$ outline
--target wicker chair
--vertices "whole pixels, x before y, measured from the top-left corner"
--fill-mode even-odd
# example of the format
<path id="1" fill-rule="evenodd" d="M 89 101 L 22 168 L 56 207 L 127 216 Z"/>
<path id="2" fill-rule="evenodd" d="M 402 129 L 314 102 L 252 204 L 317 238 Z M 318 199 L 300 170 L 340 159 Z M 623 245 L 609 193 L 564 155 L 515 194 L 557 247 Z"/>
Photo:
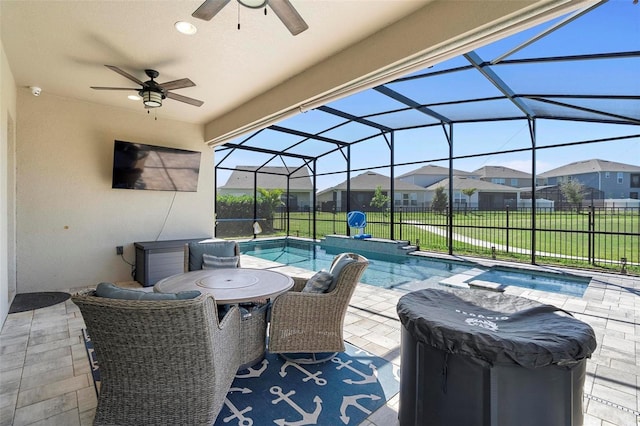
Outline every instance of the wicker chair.
<path id="1" fill-rule="evenodd" d="M 173 301 L 154 301 L 126 300 L 97 297 L 92 289 L 72 296 L 72 300 L 80 309 L 94 346 L 101 377 L 101 385 L 94 425 L 213 425 L 221 408 L 239 366 L 239 340 L 240 318 L 238 308 L 233 307 L 219 323 L 215 301 L 212 295 L 202 295 L 192 299 Z"/>
<path id="2" fill-rule="evenodd" d="M 344 320 L 350 299 L 360 278 L 369 263 L 366 258 L 357 254 L 348 253 L 355 261 L 344 266 L 336 278 L 335 288 L 327 293 L 309 293 L 301 292 L 308 280 L 300 278 L 294 278 L 295 284 L 292 290 L 277 297 L 272 304 L 268 351 L 273 353 L 277 353 L 289 360 L 301 363 L 312 363 L 326 361 L 337 352 L 344 352 L 343 328 Z M 309 353 L 313 355 L 312 359 L 290 358 L 286 353 Z M 315 354 L 330 352 L 331 356 L 318 359 Z M 332 270 L 338 258 L 337 256 L 332 263 Z"/>
<path id="3" fill-rule="evenodd" d="M 236 241 L 226 240 L 222 240 L 218 241 L 194 242 L 185 244 L 184 251 L 184 272 L 203 269 L 203 254 L 210 254 L 216 256 L 224 257 L 237 256 L 238 260 L 235 267 L 240 267 L 240 251 L 238 243 Z"/>

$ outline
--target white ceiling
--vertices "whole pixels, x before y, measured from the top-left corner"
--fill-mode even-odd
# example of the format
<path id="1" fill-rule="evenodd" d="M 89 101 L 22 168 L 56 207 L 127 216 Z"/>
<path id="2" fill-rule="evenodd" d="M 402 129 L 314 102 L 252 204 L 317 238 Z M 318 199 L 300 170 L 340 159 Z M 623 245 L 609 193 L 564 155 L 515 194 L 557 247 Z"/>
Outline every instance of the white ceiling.
<path id="1" fill-rule="evenodd" d="M 149 67 L 160 72 L 159 83 L 187 77 L 195 83 L 196 87 L 179 89 L 175 93 L 205 101 L 201 108 L 167 99 L 158 115 L 187 122 L 204 123 L 250 99 L 319 61 L 421 7 L 426 2 L 413 0 L 373 1 L 326 1 L 292 0 L 293 4 L 309 25 L 309 29 L 294 38 L 274 14 L 242 7 L 233 0 L 210 21 L 197 20 L 190 15 L 203 1 L 1 1 L 2 40 L 18 86 L 40 86 L 43 96 L 50 94 L 120 107 L 144 111 L 141 101 L 135 102 L 127 99 L 128 92 L 91 90 L 90 86 L 136 87 L 135 83 L 106 68 L 104 64 L 115 65 L 144 81 L 148 80 L 143 70 Z M 179 20 L 186 20 L 195 24 L 199 31 L 193 36 L 181 35 L 172 26 Z M 237 29 L 239 15 L 241 30 Z"/>
<path id="2" fill-rule="evenodd" d="M 0 0 L 1 38 L 17 87 L 40 86 L 43 96 L 61 96 L 146 113 L 141 102 L 126 99 L 130 92 L 92 90 L 89 86 L 137 87 L 135 83 L 103 66 L 114 65 L 146 82 L 143 69 L 150 68 L 160 72 L 158 83 L 189 77 L 197 86 L 174 91 L 175 93 L 204 101 L 204 106 L 196 107 L 169 99 L 156 112 L 158 117 L 208 125 L 210 129 L 214 120 L 253 103 L 255 109 L 262 108 L 261 98 L 268 94 L 282 103 L 282 92 L 273 89 L 293 85 L 313 87 L 317 82 L 309 71 L 324 65 L 323 72 L 332 88 L 339 84 L 329 74 L 345 74 L 344 83 L 354 79 L 346 74 L 366 68 L 373 71 L 421 49 L 435 48 L 437 43 L 467 35 L 470 29 L 494 24 L 500 16 L 506 26 L 520 15 L 533 16 L 587 0 L 290 0 L 309 26 L 309 30 L 293 37 L 274 14 L 242 7 L 233 0 L 209 22 L 192 18 L 191 14 L 203 0 L 54 1 Z M 199 31 L 191 37 L 178 33 L 172 25 L 180 19 L 195 23 Z M 354 45 L 363 53 L 362 57 L 340 62 L 330 60 L 354 49 Z M 244 124 L 236 119 L 220 125 L 228 131 Z M 263 111 L 251 111 L 245 122 L 256 120 Z M 299 75 L 310 76 L 305 82 L 295 81 Z M 389 30 L 406 26 L 407 33 Z M 326 89 L 314 89 L 318 95 Z"/>

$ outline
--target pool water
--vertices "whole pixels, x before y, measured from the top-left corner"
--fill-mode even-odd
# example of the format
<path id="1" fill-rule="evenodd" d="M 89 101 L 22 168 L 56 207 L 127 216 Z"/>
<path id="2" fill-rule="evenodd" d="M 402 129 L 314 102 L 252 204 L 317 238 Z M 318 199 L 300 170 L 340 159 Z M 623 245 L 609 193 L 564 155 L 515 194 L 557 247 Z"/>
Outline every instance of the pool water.
<path id="1" fill-rule="evenodd" d="M 591 279 L 574 276 L 561 275 L 550 273 L 532 273 L 524 270 L 516 271 L 498 267 L 495 267 L 479 275 L 475 276 L 475 279 L 487 281 L 505 285 L 510 285 L 529 288 L 530 289 L 564 294 L 568 295 L 581 297 L 584 293 Z"/>
<path id="2" fill-rule="evenodd" d="M 464 272 L 472 268 L 463 264 L 456 264 L 448 262 L 417 259 L 407 256 L 399 256 L 359 251 L 358 253 L 366 257 L 370 262 L 362 277 L 360 282 L 386 288 L 396 288 L 413 282 L 426 280 L 437 282 L 458 273 Z M 286 240 L 277 240 L 269 242 L 256 242 L 240 243 L 241 253 L 268 260 L 313 271 L 329 270 L 334 257 L 345 250 L 339 249 L 323 248 L 311 242 Z"/>
<path id="3" fill-rule="evenodd" d="M 459 275 L 465 282 L 479 279 L 505 285 L 510 285 L 575 296 L 581 296 L 587 288 L 589 280 L 553 274 L 541 274 L 505 268 L 480 268 L 474 264 L 414 256 L 358 251 L 358 253 L 366 257 L 370 263 L 360 280 L 364 283 L 384 288 L 410 291 L 427 286 L 439 285 L 442 280 Z M 329 270 L 335 256 L 345 249 L 325 246 L 309 241 L 285 239 L 277 240 L 254 240 L 240 243 L 240 250 L 244 254 L 312 271 Z"/>

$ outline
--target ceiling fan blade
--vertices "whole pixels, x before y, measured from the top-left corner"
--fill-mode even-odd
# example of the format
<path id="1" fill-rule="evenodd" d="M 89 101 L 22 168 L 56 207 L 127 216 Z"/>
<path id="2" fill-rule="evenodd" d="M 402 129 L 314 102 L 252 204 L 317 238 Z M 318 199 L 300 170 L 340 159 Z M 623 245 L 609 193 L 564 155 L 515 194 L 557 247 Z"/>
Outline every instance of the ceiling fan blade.
<path id="1" fill-rule="evenodd" d="M 183 79 L 176 80 L 160 84 L 160 86 L 164 89 L 168 90 L 172 90 L 195 86 L 195 84 L 191 80 L 187 78 L 183 78 Z"/>
<path id="2" fill-rule="evenodd" d="M 268 4 L 273 11 L 294 36 L 308 29 L 308 26 L 301 16 L 288 0 L 268 0 Z"/>
<path id="3" fill-rule="evenodd" d="M 201 5 L 192 15 L 193 17 L 204 20 L 208 21 L 212 19 L 222 8 L 228 4 L 230 0 L 205 0 Z"/>
<path id="4" fill-rule="evenodd" d="M 141 89 L 139 88 L 129 88 L 111 87 L 99 87 L 91 86 L 90 88 L 97 90 L 131 90 L 138 91 Z"/>
<path id="5" fill-rule="evenodd" d="M 171 92 L 170 92 L 166 94 L 166 97 L 175 100 L 189 104 L 195 106 L 200 107 L 205 102 L 191 98 L 181 95 L 176 94 Z"/>
<path id="6" fill-rule="evenodd" d="M 143 86 L 143 82 L 137 78 L 131 75 L 126 72 L 115 66 L 107 65 L 105 65 L 106 67 L 119 74 L 133 81 L 142 86 Z"/>

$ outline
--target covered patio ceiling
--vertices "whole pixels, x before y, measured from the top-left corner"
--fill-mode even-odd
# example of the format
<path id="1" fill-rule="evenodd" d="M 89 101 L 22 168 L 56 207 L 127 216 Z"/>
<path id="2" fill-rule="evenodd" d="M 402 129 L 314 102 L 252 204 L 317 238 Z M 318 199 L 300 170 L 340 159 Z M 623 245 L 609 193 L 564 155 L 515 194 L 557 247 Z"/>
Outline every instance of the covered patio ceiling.
<path id="1" fill-rule="evenodd" d="M 255 153 L 252 166 L 258 166 L 258 172 L 265 166 L 285 166 L 289 176 L 302 167 L 309 167 L 316 175 L 315 162 L 336 153 L 348 160 L 351 146 L 382 137 L 392 152 L 394 133 L 439 127 L 449 145 L 453 144 L 453 128 L 460 124 L 524 121 L 528 126 L 531 145 L 528 149 L 535 148 L 537 122 L 544 120 L 620 125 L 620 134 L 616 139 L 639 139 L 640 120 L 640 6 L 631 0 L 608 1 L 570 14 L 485 46 L 450 60 L 379 86 L 323 105 L 309 105 L 294 117 L 216 148 L 217 170 L 241 169 L 242 161 L 233 159 L 238 153 Z M 379 159 L 380 166 L 397 165 L 385 159 Z M 453 157 L 450 149 L 448 161 Z"/>

